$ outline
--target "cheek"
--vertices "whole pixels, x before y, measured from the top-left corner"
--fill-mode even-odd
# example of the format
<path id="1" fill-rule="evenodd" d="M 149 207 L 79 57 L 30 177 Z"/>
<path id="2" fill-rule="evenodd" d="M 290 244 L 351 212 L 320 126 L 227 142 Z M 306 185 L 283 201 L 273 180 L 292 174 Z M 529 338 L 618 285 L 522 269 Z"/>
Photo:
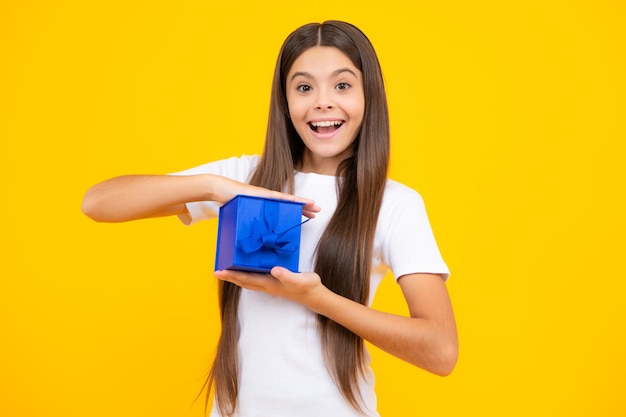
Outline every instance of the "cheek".
<path id="1" fill-rule="evenodd" d="M 365 100 L 361 97 L 352 97 L 349 99 L 342 103 L 342 108 L 354 119 L 362 119 L 364 115 L 365 109 Z"/>
<path id="2" fill-rule="evenodd" d="M 352 121 L 356 122 L 360 125 L 363 120 L 364 116 L 364 108 L 361 106 L 356 106 L 352 108 L 351 108 L 349 112 L 352 119 Z"/>
<path id="3" fill-rule="evenodd" d="M 297 120 L 302 118 L 306 115 L 307 111 L 305 110 L 308 108 L 299 101 L 297 99 L 295 102 L 293 101 L 288 102 L 288 109 L 290 117 Z"/>

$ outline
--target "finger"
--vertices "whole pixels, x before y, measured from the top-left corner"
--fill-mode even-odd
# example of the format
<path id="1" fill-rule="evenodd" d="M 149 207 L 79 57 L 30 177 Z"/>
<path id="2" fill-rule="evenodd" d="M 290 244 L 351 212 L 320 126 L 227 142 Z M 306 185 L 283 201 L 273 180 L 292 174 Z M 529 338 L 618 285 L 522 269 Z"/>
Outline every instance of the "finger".
<path id="1" fill-rule="evenodd" d="M 308 218 L 315 218 L 316 213 L 320 212 L 321 208 L 315 204 L 314 200 L 296 196 L 290 194 L 284 193 L 277 191 L 268 190 L 264 188 L 256 186 L 252 188 L 256 191 L 254 194 L 260 197 L 277 199 L 282 200 L 303 203 L 303 215 Z"/>
<path id="2" fill-rule="evenodd" d="M 296 197 L 296 201 L 302 203 L 304 203 L 303 209 L 314 213 L 322 211 L 321 210 L 321 208 L 315 204 L 313 200 Z"/>
<path id="3" fill-rule="evenodd" d="M 240 271 L 232 270 L 219 270 L 215 271 L 215 275 L 219 278 L 237 280 L 243 282 L 253 282 L 256 280 L 262 279 L 267 277 L 266 274 L 261 274 L 257 273 Z"/>
<path id="4" fill-rule="evenodd" d="M 313 204 L 309 205 L 305 205 L 303 208 L 303 215 L 306 217 L 311 218 L 315 218 L 316 214 L 317 213 L 321 212 L 321 208 L 320 207 Z"/>
<path id="5" fill-rule="evenodd" d="M 276 266 L 271 269 L 270 274 L 273 277 L 279 281 L 283 282 L 282 281 L 290 278 L 290 276 L 294 273 L 289 270 L 283 267 L 280 266 Z"/>
<path id="6" fill-rule="evenodd" d="M 227 281 L 240 286 L 245 286 L 250 284 L 250 280 L 244 275 L 239 273 L 228 270 L 223 270 L 221 271 L 215 271 L 214 275 L 217 278 L 224 281 Z"/>
<path id="7" fill-rule="evenodd" d="M 271 285 L 268 274 L 263 274 L 230 270 L 223 270 L 219 271 L 215 271 L 214 275 L 219 279 L 225 281 L 232 283 L 240 287 L 256 291 L 266 291 L 268 286 Z"/>
<path id="8" fill-rule="evenodd" d="M 317 213 L 321 211 L 321 209 L 319 206 L 315 205 L 315 201 L 310 199 L 279 192 L 273 191 L 269 196 L 269 198 L 273 198 L 302 203 L 304 204 L 303 209 L 303 214 L 306 213 L 308 214 L 304 214 L 308 217 L 314 217 L 316 212 Z"/>

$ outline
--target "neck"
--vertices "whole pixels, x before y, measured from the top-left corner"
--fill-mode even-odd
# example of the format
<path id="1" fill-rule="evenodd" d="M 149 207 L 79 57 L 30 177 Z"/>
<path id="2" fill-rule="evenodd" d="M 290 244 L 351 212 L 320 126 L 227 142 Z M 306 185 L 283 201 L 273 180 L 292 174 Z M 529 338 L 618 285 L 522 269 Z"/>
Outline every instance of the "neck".
<path id="1" fill-rule="evenodd" d="M 341 162 L 351 155 L 338 155 L 328 158 L 317 157 L 306 150 L 303 155 L 302 162 L 297 168 L 298 171 L 305 173 L 314 173 L 322 175 L 326 175 L 337 176 L 337 170 Z"/>

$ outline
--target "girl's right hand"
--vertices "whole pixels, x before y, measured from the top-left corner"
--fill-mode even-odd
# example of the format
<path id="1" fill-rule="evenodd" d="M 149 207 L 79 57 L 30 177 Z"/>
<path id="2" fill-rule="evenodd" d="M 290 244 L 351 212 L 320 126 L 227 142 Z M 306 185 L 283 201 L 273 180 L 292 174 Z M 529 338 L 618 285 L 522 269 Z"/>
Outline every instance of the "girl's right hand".
<path id="1" fill-rule="evenodd" d="M 314 218 L 316 213 L 320 212 L 320 207 L 316 206 L 314 201 L 309 199 L 298 197 L 290 194 L 274 191 L 240 182 L 225 177 L 209 174 L 205 174 L 210 176 L 211 190 L 212 201 L 216 201 L 223 204 L 238 195 L 248 195 L 304 203 L 303 210 L 303 216 L 310 218 Z"/>

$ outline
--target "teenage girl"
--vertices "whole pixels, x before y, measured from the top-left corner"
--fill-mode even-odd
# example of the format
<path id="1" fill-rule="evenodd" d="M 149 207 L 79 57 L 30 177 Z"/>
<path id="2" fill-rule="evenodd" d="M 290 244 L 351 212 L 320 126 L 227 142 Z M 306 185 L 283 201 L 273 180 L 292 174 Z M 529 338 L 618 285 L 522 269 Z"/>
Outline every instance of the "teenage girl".
<path id="1" fill-rule="evenodd" d="M 457 363 L 457 335 L 455 321 L 445 282 L 450 273 L 439 252 L 421 197 L 414 190 L 387 178 L 389 155 L 389 122 L 383 81 L 377 56 L 367 37 L 358 28 L 345 22 L 330 21 L 302 26 L 288 36 L 279 54 L 273 79 L 269 119 L 264 150 L 262 156 L 243 156 L 210 163 L 171 175 L 125 176 L 110 179 L 88 189 L 83 202 L 83 212 L 96 221 L 115 222 L 176 214 L 186 225 L 217 216 L 219 206 L 240 193 L 303 202 L 303 215 L 315 219 L 302 225 L 300 274 L 275 266 L 268 275 L 226 270 L 214 272 L 219 281 L 222 328 L 216 357 L 207 382 L 210 391 L 215 393 L 211 416 L 321 417 L 378 416 L 373 377 L 364 340 L 399 358 L 434 374 L 448 375 Z M 386 313 L 369 308 L 379 282 L 390 268 L 407 301 L 410 318 Z"/>

